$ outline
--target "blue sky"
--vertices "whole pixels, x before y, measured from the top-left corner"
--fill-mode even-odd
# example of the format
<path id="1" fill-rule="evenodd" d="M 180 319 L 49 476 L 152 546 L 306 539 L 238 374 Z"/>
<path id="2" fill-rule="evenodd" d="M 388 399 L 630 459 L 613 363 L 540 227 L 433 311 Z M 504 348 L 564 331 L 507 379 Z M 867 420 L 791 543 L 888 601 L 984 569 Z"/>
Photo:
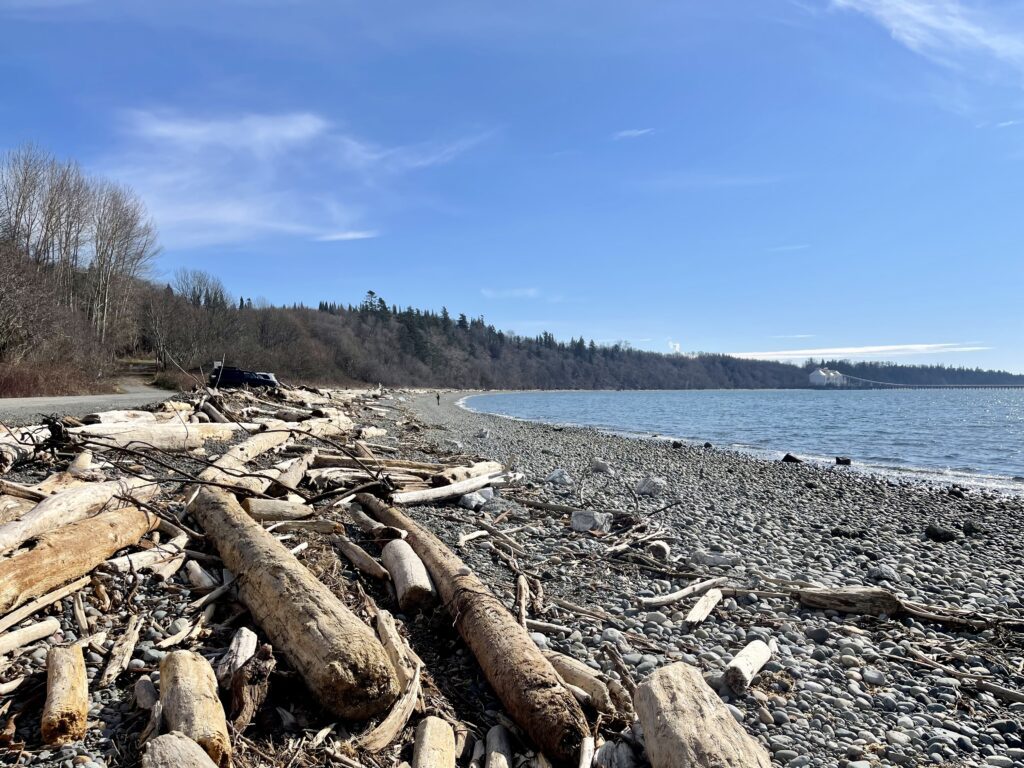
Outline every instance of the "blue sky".
<path id="1" fill-rule="evenodd" d="M 164 249 L 154 277 L 168 279 L 178 267 L 204 268 L 222 277 L 232 293 L 280 302 L 357 301 L 371 288 L 391 302 L 484 316 L 498 327 L 532 335 L 542 330 L 668 352 L 702 350 L 803 360 L 809 353 L 1024 369 L 1024 3 L 939 0 L 747 0 L 481 2 L 191 1 L 1 0 L 0 149 L 30 140 L 139 190 L 158 224 Z"/>

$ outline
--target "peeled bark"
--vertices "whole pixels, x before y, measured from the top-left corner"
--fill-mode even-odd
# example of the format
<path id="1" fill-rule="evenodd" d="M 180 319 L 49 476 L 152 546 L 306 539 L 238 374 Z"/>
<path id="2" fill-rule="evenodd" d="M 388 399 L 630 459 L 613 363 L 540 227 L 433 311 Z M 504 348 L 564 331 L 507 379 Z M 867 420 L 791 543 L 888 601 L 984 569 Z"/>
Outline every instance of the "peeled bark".
<path id="1" fill-rule="evenodd" d="M 69 581 L 88 573 L 120 549 L 137 544 L 142 537 L 159 525 L 159 517 L 132 506 L 96 515 L 45 533 L 38 538 L 33 548 L 16 552 L 13 556 L 0 561 L 0 615 Z"/>
<path id="2" fill-rule="evenodd" d="M 85 735 L 89 705 L 87 674 L 82 649 L 78 644 L 65 647 L 51 648 L 47 656 L 47 693 L 42 717 L 41 730 L 44 742 L 49 745 L 57 745 L 82 739 Z"/>
<path id="3" fill-rule="evenodd" d="M 425 564 L 457 629 L 478 660 L 485 675 L 509 714 L 547 756 L 563 763 L 575 762 L 588 728 L 582 709 L 524 629 L 485 585 L 441 541 L 394 508 L 367 494 L 357 496 L 360 505 L 382 522 L 408 532 L 407 540 Z"/>
<path id="4" fill-rule="evenodd" d="M 142 768 L 217 768 L 215 764 L 200 746 L 183 734 L 177 731 L 173 731 L 150 740 L 147 744 L 142 759 Z"/>
<path id="5" fill-rule="evenodd" d="M 450 724 L 438 717 L 430 716 L 420 721 L 416 729 L 413 755 L 411 768 L 455 768 L 456 762 L 454 733 Z"/>
<path id="6" fill-rule="evenodd" d="M 248 516 L 231 495 L 219 489 L 202 488 L 190 510 L 215 544 L 224 563 L 236 576 L 239 596 L 278 651 L 284 654 L 326 708 L 347 719 L 359 720 L 369 718 L 387 709 L 397 699 L 398 689 L 395 673 L 383 647 L 370 629 L 280 543 Z"/>
<path id="7" fill-rule="evenodd" d="M 432 582 L 423 563 L 409 544 L 400 538 L 387 543 L 382 550 L 382 562 L 390 575 L 396 589 L 399 605 L 403 612 L 412 612 L 432 605 L 435 601 L 436 593 Z"/>
<path id="8" fill-rule="evenodd" d="M 167 729 L 180 731 L 201 746 L 215 764 L 222 766 L 231 766 L 231 746 L 228 734 L 225 714 L 217 693 L 217 682 L 212 668 L 206 659 L 192 651 L 173 651 L 163 658 L 160 664 L 160 700 Z"/>
<path id="9" fill-rule="evenodd" d="M 99 483 L 89 483 L 49 496 L 36 504 L 34 508 L 16 521 L 0 526 L 0 554 L 12 551 L 25 542 L 49 530 L 90 517 L 102 509 L 115 509 L 125 506 L 126 502 L 119 498 L 129 496 L 146 502 L 159 492 L 159 486 L 153 481 L 136 478 Z"/>
<path id="10" fill-rule="evenodd" d="M 715 692 L 707 685 L 698 669 L 684 663 L 676 663 L 656 670 L 638 687 L 634 699 L 635 708 L 643 729 L 645 746 L 652 768 L 696 768 L 700 766 L 714 766 L 718 768 L 771 768 L 771 761 L 765 749 L 744 730 Z"/>

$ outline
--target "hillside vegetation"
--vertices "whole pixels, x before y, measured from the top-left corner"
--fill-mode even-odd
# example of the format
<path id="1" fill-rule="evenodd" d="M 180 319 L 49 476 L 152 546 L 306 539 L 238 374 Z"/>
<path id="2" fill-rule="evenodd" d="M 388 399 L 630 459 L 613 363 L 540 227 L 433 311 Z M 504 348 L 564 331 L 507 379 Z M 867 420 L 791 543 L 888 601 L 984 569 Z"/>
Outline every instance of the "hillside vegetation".
<path id="1" fill-rule="evenodd" d="M 1024 383 L 1024 375 L 946 367 L 820 361 L 801 367 L 784 363 L 746 360 L 716 354 L 666 355 L 575 338 L 564 342 L 547 333 L 529 338 L 502 332 L 480 318 L 391 305 L 371 290 L 357 306 L 327 298 L 316 307 L 273 307 L 234 297 L 217 277 L 200 271 L 181 270 L 170 284 L 160 285 L 146 279 L 159 251 L 156 230 L 141 199 L 129 188 L 84 174 L 75 163 L 59 160 L 30 145 L 0 157 L 0 396 L 73 392 L 106 387 L 120 357 L 153 357 L 165 374 L 187 384 L 183 371 L 197 372 L 223 357 L 232 365 L 276 372 L 285 381 L 481 388 L 805 388 L 809 366 L 822 364 L 869 379 L 899 383 L 981 384 Z"/>

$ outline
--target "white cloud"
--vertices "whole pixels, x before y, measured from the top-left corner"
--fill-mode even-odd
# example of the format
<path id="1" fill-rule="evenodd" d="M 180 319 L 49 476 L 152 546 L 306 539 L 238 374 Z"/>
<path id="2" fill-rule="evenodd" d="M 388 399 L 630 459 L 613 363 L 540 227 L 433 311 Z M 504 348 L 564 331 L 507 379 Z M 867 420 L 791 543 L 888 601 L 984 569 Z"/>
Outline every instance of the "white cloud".
<path id="1" fill-rule="evenodd" d="M 612 140 L 620 140 L 640 138 L 641 137 L 652 134 L 655 130 L 652 128 L 635 128 L 631 129 L 620 130 L 612 135 Z"/>
<path id="2" fill-rule="evenodd" d="M 995 125 L 996 128 L 1005 128 L 1021 124 L 1024 121 L 1015 119 L 1000 122 Z"/>
<path id="3" fill-rule="evenodd" d="M 539 289 L 535 287 L 529 287 L 525 288 L 496 289 L 490 288 L 481 288 L 481 293 L 485 298 L 492 299 L 535 299 L 540 297 L 541 293 Z"/>
<path id="4" fill-rule="evenodd" d="M 773 360 L 799 360 L 811 357 L 847 357 L 858 358 L 863 357 L 886 356 L 890 357 L 932 354 L 961 353 L 987 350 L 992 348 L 974 343 L 920 343 L 918 344 L 876 345 L 753 352 L 732 352 L 727 354 L 738 358 Z"/>
<path id="5" fill-rule="evenodd" d="M 461 137 L 449 142 L 429 142 L 383 147 L 346 131 L 327 118 L 314 112 L 252 113 L 199 116 L 172 111 L 137 109 L 123 112 L 121 151 L 103 160 L 98 170 L 135 188 L 149 205 L 166 247 L 181 248 L 247 242 L 266 236 L 286 236 L 330 242 L 375 238 L 379 231 L 366 225 L 377 207 L 395 209 L 396 190 L 403 176 L 450 162 L 487 139 L 487 133 Z"/>
<path id="6" fill-rule="evenodd" d="M 858 12 L 872 18 L 887 29 L 893 38 L 911 50 L 947 65 L 958 66 L 965 57 L 981 57 L 993 60 L 1019 71 L 1024 71 L 1024 38 L 1007 18 L 997 18 L 973 6 L 954 0 L 832 0 L 832 7 Z"/>

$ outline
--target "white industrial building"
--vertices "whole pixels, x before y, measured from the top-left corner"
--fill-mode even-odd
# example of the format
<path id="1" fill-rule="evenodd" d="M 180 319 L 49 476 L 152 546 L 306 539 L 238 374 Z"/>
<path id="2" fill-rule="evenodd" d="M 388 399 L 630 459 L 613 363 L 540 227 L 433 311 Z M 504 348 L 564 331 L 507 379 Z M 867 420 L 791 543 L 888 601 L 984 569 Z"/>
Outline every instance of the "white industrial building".
<path id="1" fill-rule="evenodd" d="M 809 381 L 811 385 L 820 387 L 829 386 L 843 386 L 846 382 L 846 378 L 842 373 L 825 368 L 819 368 L 809 374 Z"/>

